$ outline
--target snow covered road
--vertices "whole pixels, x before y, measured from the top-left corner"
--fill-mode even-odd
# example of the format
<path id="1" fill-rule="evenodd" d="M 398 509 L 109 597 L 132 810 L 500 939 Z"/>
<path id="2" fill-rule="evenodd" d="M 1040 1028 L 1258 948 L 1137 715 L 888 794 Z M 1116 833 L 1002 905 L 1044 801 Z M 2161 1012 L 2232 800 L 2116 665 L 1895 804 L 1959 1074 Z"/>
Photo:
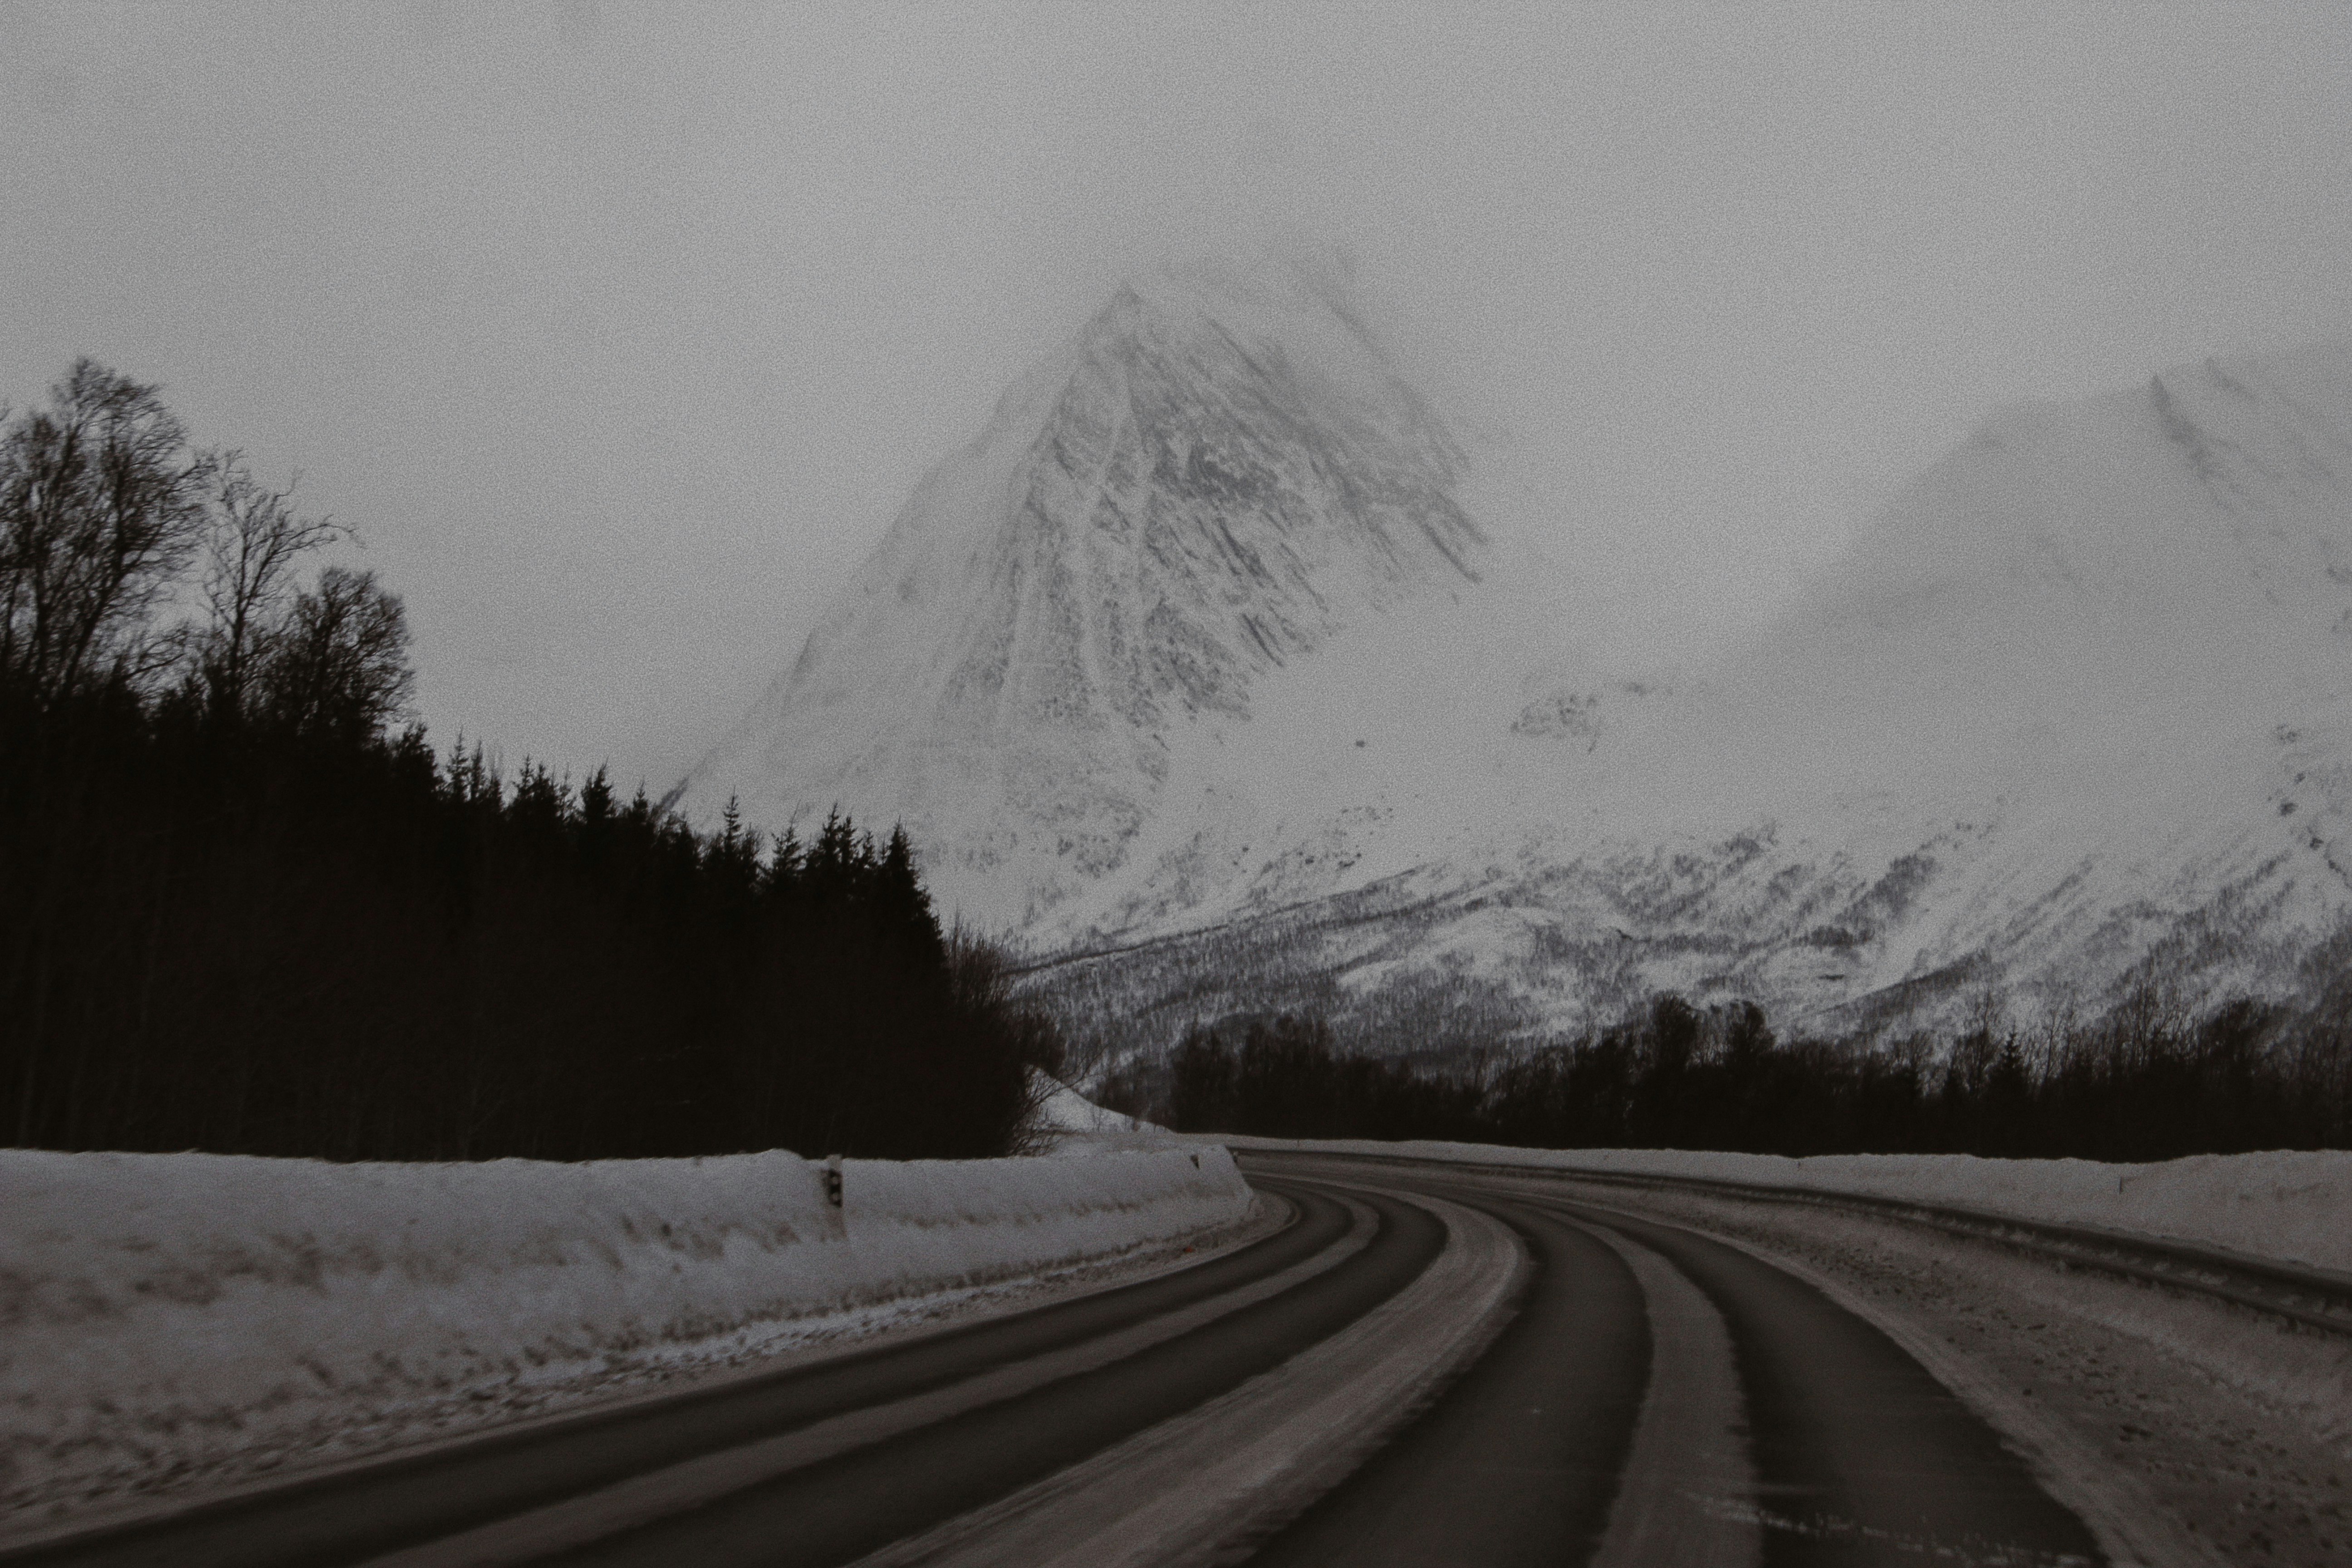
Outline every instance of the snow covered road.
<path id="1" fill-rule="evenodd" d="M 1182 1268 L 1024 1312 L 883 1342 L 715 1387 L 320 1476 L 171 1518 L 11 1554 L 3 1564 L 804 1564 L 1547 1563 L 2179 1563 L 2340 1561 L 2352 1403 L 2352 1336 L 2267 1321 L 2243 1307 L 2062 1271 L 1991 1244 L 1868 1215 L 1528 1173 L 1321 1154 L 1247 1155 L 1257 1188 L 1288 1206 L 1288 1224 Z"/>

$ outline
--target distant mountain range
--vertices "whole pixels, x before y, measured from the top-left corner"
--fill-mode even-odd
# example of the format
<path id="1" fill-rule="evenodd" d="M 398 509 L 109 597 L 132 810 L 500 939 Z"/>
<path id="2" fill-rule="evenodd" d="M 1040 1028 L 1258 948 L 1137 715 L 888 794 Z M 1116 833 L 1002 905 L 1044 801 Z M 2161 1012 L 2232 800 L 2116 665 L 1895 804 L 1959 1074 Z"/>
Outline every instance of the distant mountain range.
<path id="1" fill-rule="evenodd" d="M 1706 1001 L 1745 996 L 1810 1026 L 1901 1026 L 1987 1006 L 2095 1012 L 2148 975 L 2195 996 L 2284 992 L 2352 905 L 2352 347 L 2203 363 L 2089 402 L 2008 408 L 1901 493 L 1801 599 L 1708 670 L 1669 685 L 1598 679 L 1562 634 L 1556 566 L 1481 515 L 1474 464 L 1330 280 L 1267 268 L 1166 277 L 1126 289 L 1005 395 L 987 430 L 931 473 L 794 664 L 680 788 L 698 812 L 738 795 L 748 817 L 773 825 L 838 805 L 867 822 L 906 821 L 941 904 L 1033 951 L 1038 984 L 1076 1015 L 1164 1035 L 1229 1013 L 1314 1004 L 1396 1048 L 1571 1026 L 1667 988 Z"/>

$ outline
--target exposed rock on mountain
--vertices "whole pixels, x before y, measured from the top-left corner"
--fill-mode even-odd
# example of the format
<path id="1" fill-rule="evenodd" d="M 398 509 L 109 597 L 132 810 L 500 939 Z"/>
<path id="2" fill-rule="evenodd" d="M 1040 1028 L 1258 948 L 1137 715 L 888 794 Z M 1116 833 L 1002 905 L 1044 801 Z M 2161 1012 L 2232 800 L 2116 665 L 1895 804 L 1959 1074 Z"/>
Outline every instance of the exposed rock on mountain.
<path id="1" fill-rule="evenodd" d="M 1464 456 L 1336 293 L 1294 274 L 1264 271 L 1237 277 L 1165 279 L 1121 290 L 1077 335 L 1007 394 L 986 432 L 932 472 L 793 666 L 684 785 L 698 805 L 737 792 L 751 816 L 772 822 L 836 803 L 868 821 L 904 818 L 925 849 L 928 872 L 949 900 L 990 921 L 1038 920 L 1079 888 L 1125 867 L 1182 756 L 1250 720 L 1256 684 L 1354 624 L 1397 617 L 1480 580 L 1486 541 L 1453 496 Z"/>

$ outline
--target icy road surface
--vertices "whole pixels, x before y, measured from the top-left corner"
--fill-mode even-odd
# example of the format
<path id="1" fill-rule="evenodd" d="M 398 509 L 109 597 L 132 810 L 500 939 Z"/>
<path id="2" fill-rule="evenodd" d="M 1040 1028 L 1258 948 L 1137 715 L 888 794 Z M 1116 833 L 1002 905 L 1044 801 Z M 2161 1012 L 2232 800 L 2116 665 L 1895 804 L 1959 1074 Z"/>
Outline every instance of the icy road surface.
<path id="1" fill-rule="evenodd" d="M 1256 1154 L 1251 1178 L 1291 1214 L 1281 1228 L 1145 1280 L 688 1394 L 351 1469 L 106 1534 L 0 1555 L 5 1563 L 745 1564 L 1176 1564 L 2343 1563 L 2352 1391 L 2352 1335 L 2287 1328 L 2242 1308 L 2087 1275 L 1892 1219 L 1682 1192 L 1344 1157 Z"/>

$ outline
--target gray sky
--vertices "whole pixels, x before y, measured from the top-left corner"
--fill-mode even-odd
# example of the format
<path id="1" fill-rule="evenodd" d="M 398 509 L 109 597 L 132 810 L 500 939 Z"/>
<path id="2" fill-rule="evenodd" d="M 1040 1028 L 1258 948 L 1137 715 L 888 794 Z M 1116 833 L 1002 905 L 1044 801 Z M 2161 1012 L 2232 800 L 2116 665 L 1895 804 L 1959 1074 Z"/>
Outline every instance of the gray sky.
<path id="1" fill-rule="evenodd" d="M 162 383 L 204 441 L 244 446 L 268 476 L 302 469 L 306 501 L 354 525 L 413 615 L 425 719 L 555 763 L 668 783 L 751 702 L 930 464 L 979 428 L 1003 384 L 1076 327 L 1123 275 L 1166 258 L 1308 247 L 1347 253 L 1406 362 L 1466 425 L 1505 437 L 1547 519 L 1549 548 L 1608 589 L 1604 641 L 1650 650 L 1760 612 L 1876 502 L 2000 402 L 2093 393 L 2197 355 L 2352 335 L 2352 9 L 2343 5 L 1728 6 L 1199 5 L 520 6 L 0 5 L 0 395 L 25 402 L 83 353 Z"/>

